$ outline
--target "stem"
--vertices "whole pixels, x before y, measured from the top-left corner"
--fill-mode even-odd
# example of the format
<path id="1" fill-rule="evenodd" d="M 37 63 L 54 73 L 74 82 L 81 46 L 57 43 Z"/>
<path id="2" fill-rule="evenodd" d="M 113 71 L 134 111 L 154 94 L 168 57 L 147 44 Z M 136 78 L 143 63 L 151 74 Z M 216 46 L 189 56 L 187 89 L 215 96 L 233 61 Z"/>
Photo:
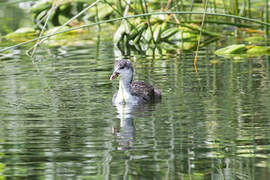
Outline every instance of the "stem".
<path id="1" fill-rule="evenodd" d="M 239 14 L 238 10 L 239 6 L 238 5 L 238 0 L 234 0 L 234 7 L 233 5 L 234 9 L 234 15 L 238 16 L 238 12 Z"/>
<path id="2" fill-rule="evenodd" d="M 148 26 L 150 29 L 152 37 L 153 37 L 153 33 L 152 27 L 150 21 L 150 16 L 147 16 L 147 20 Z M 143 0 L 145 8 L 145 12 L 148 13 L 148 7 L 145 0 Z M 154 38 L 151 39 L 154 41 L 154 44 L 155 42 Z"/>
<path id="3" fill-rule="evenodd" d="M 268 18 L 269 14 L 268 9 L 268 0 L 265 0 L 265 7 L 266 5 L 265 12 L 265 22 L 268 22 Z M 267 40 L 268 38 L 269 29 L 268 26 L 265 26 L 265 33 Z"/>
<path id="4" fill-rule="evenodd" d="M 251 4 L 250 0 L 248 0 L 248 17 L 251 18 L 252 18 L 251 15 Z"/>
<path id="5" fill-rule="evenodd" d="M 203 17 L 200 29 L 200 32 L 198 42 L 195 56 L 194 61 L 194 65 L 196 73 L 197 71 L 197 60 L 199 48 L 201 39 L 202 31 L 206 15 L 207 8 L 208 2 L 208 0 L 206 0 L 205 5 Z"/>

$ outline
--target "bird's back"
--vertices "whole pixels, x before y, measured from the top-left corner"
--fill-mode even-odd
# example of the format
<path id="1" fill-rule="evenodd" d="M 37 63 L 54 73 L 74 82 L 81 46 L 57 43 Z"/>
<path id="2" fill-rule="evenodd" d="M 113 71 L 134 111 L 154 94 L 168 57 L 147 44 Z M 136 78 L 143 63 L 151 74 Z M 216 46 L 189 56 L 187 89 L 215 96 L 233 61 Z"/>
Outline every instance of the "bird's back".
<path id="1" fill-rule="evenodd" d="M 161 99 L 161 93 L 160 91 L 156 89 L 152 86 L 142 81 L 136 81 L 131 83 L 131 87 L 132 95 L 138 96 L 138 97 L 142 98 L 143 101 L 147 102 L 152 101 L 156 101 Z"/>

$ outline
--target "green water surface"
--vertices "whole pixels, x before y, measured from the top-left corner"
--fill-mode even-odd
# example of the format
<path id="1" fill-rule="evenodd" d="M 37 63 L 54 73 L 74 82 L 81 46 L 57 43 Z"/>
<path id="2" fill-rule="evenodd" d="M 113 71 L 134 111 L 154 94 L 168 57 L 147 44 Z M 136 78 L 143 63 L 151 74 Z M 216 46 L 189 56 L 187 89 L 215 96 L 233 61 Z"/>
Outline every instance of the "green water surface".
<path id="1" fill-rule="evenodd" d="M 34 59 L 25 55 L 25 49 L 18 49 L 0 54 L 0 179 L 103 179 L 144 179 L 171 180 L 175 179 L 200 180 L 208 179 L 215 180 L 268 180 L 270 175 L 270 59 L 266 56 L 239 59 L 223 58 L 214 55 L 215 48 L 213 44 L 200 49 L 198 63 L 198 73 L 195 72 L 193 64 L 194 52 L 185 52 L 157 57 L 136 55 L 127 57 L 133 64 L 135 71 L 134 79 L 143 80 L 156 86 L 162 93 L 162 101 L 157 104 L 150 104 L 143 106 L 113 106 L 111 100 L 118 87 L 118 82 L 109 80 L 116 58 L 112 40 L 112 31 L 105 37 L 100 37 L 98 42 L 81 46 L 48 48 L 40 47 Z M 6 33 L 2 28 L 1 33 Z"/>

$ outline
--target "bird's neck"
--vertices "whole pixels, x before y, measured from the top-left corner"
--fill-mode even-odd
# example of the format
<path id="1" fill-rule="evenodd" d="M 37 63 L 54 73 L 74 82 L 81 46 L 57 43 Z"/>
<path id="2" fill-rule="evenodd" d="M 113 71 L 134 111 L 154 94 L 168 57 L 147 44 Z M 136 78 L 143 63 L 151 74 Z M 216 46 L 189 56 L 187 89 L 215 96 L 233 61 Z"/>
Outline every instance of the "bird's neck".
<path id="1" fill-rule="evenodd" d="M 125 72 L 120 75 L 119 88 L 116 98 L 116 102 L 118 102 L 124 104 L 128 103 L 133 102 L 137 99 L 136 98 L 132 93 L 131 85 L 133 78 L 133 72 L 131 71 L 129 72 Z"/>
<path id="2" fill-rule="evenodd" d="M 128 103 L 128 102 L 132 101 L 133 97 L 131 93 L 131 84 L 132 80 L 128 79 L 123 79 L 121 78 L 119 82 L 119 88 L 117 96 L 118 101 L 124 104 Z"/>
<path id="3" fill-rule="evenodd" d="M 119 91 L 123 94 L 131 94 L 131 86 L 132 80 L 126 79 L 121 78 L 119 82 Z"/>

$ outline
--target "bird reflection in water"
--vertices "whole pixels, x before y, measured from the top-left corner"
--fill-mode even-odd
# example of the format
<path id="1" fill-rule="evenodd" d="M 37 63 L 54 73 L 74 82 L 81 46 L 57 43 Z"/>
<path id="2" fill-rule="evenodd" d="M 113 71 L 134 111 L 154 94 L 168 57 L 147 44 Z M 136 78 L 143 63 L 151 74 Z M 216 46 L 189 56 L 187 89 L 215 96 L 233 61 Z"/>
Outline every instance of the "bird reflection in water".
<path id="1" fill-rule="evenodd" d="M 142 104 L 138 105 L 130 104 L 115 104 L 116 109 L 118 114 L 117 116 L 120 120 L 120 128 L 113 128 L 113 133 L 116 134 L 117 138 L 118 145 L 117 149 L 120 150 L 127 150 L 132 149 L 136 138 L 136 130 L 134 121 L 138 118 L 144 118 L 148 116 L 151 116 L 152 112 L 161 104 L 159 103 L 151 103 L 149 104 Z"/>
<path id="2" fill-rule="evenodd" d="M 118 104 L 114 107 L 116 107 L 118 115 L 117 116 L 120 120 L 120 129 L 116 128 L 113 128 L 113 133 L 115 133 L 117 137 L 118 144 L 118 150 L 125 150 L 132 149 L 133 145 L 133 143 L 135 140 L 135 129 L 132 112 L 136 111 L 137 108 L 136 105 L 128 104 Z"/>

